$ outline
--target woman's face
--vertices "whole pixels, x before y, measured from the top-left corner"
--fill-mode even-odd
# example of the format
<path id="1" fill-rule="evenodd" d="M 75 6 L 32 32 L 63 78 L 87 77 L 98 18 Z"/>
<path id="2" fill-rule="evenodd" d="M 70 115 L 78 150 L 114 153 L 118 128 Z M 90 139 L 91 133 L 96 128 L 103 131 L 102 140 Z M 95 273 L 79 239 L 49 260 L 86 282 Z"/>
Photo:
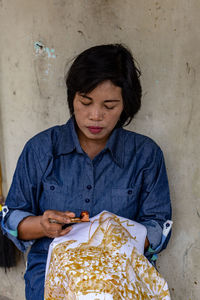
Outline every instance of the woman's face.
<path id="1" fill-rule="evenodd" d="M 74 100 L 74 113 L 77 125 L 78 125 L 78 133 L 79 139 L 90 140 L 94 140 L 105 143 L 118 121 L 123 110 L 123 101 L 120 87 L 116 86 L 109 80 L 107 80 L 98 85 L 96 88 L 89 93 L 86 94 L 76 93 Z"/>

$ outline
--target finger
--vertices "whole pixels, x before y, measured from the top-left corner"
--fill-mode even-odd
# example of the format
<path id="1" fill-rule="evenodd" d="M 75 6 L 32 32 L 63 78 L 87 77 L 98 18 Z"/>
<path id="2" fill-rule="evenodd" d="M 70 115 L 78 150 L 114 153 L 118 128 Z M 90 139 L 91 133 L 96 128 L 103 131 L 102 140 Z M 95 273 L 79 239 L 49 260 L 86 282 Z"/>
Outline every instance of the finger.
<path id="1" fill-rule="evenodd" d="M 48 221 L 50 220 L 48 219 L 55 220 L 52 222 L 63 224 L 70 223 L 70 217 L 69 217 L 63 212 L 56 211 L 52 211 L 50 212 L 45 216 Z"/>
<path id="2" fill-rule="evenodd" d="M 75 217 L 75 213 L 70 211 L 65 211 L 67 212 L 64 212 L 66 216 L 71 218 Z"/>
<path id="3" fill-rule="evenodd" d="M 44 219 L 41 223 L 42 226 L 44 230 L 50 233 L 51 232 L 60 231 L 58 232 L 62 231 L 62 224 L 55 223 L 51 223 L 50 224 L 49 219 Z"/>
<path id="4" fill-rule="evenodd" d="M 59 237 L 59 235 L 55 233 L 56 234 L 48 233 L 47 234 L 48 237 L 53 239 L 57 237 Z"/>
<path id="5" fill-rule="evenodd" d="M 50 224 L 48 227 L 48 231 L 51 232 L 61 232 L 62 230 L 62 224 Z"/>
<path id="6" fill-rule="evenodd" d="M 62 230 L 59 234 L 59 236 L 63 236 L 68 233 L 72 230 L 72 226 L 71 226 L 69 227 L 68 227 Z"/>
<path id="7" fill-rule="evenodd" d="M 44 214 L 47 218 L 52 216 L 56 217 L 54 216 L 61 216 L 65 215 L 65 213 L 61 211 L 53 210 L 46 210 L 44 213 Z"/>
<path id="8" fill-rule="evenodd" d="M 61 230 L 55 230 L 53 231 L 47 231 L 48 236 L 52 238 L 54 238 L 59 237 L 61 232 L 63 231 Z"/>

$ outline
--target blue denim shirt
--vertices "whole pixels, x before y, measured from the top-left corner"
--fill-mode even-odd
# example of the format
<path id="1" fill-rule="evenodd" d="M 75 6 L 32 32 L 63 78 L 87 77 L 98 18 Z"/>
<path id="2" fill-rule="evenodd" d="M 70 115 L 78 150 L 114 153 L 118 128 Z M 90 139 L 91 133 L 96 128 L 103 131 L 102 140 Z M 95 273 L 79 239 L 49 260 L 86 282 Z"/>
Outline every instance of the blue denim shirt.
<path id="1" fill-rule="evenodd" d="M 105 210 L 136 221 L 146 226 L 148 238 L 152 249 L 156 249 L 161 244 L 163 223 L 171 217 L 171 209 L 167 175 L 162 151 L 157 144 L 148 137 L 119 128 L 113 131 L 104 149 L 92 160 L 87 155 L 81 148 L 75 129 L 73 117 L 64 125 L 54 127 L 40 133 L 27 142 L 18 161 L 12 184 L 6 200 L 8 210 L 4 217 L 3 229 L 21 251 L 25 251 L 32 244 L 28 259 L 27 270 L 25 275 L 26 283 L 26 293 L 27 299 L 36 299 L 38 287 L 43 294 L 44 274 L 47 254 L 49 245 L 52 239 L 44 238 L 33 241 L 23 241 L 14 236 L 11 231 L 16 231 L 19 223 L 26 217 L 32 215 L 42 215 L 45 210 L 52 209 L 63 211 L 73 211 L 78 217 L 82 210 L 87 210 L 91 217 Z"/>

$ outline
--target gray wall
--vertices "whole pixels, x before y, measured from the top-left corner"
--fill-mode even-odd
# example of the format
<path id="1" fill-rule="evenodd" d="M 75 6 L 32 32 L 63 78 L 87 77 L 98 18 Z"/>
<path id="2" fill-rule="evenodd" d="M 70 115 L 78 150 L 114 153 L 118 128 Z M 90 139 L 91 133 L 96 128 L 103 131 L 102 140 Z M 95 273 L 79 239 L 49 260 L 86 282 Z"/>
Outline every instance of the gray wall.
<path id="1" fill-rule="evenodd" d="M 120 42 L 127 44 L 137 59 L 142 70 L 143 98 L 142 108 L 129 129 L 151 136 L 160 145 L 164 152 L 167 166 L 172 198 L 174 227 L 172 237 L 167 250 L 162 253 L 158 262 L 159 270 L 169 283 L 172 299 L 199 299 L 200 289 L 200 241 L 199 237 L 200 213 L 200 180 L 199 149 L 200 103 L 199 99 L 200 89 L 199 53 L 200 45 L 200 0 L 194 0 L 142 0 L 138 1 L 130 0 L 41 0 L 0 0 L 0 111 L 1 115 L 0 158 L 3 166 L 4 182 L 4 192 L 6 196 L 12 177 L 17 159 L 25 142 L 34 134 L 51 126 L 64 123 L 69 117 L 66 101 L 66 94 L 63 77 L 66 63 L 70 62 L 74 56 L 90 46 L 103 43 Z M 0 269 L 0 295 L 16 300 L 23 299 L 24 290 L 23 275 L 25 267 L 24 259 L 6 274 Z M 42 51 L 38 49 L 37 42 L 41 42 L 45 46 Z"/>

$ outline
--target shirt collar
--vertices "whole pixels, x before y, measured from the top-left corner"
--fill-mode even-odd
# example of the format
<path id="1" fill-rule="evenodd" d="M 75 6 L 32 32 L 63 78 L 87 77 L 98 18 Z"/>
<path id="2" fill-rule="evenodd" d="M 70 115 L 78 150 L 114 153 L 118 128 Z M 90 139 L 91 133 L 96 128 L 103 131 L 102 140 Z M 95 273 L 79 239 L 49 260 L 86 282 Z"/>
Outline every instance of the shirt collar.
<path id="1" fill-rule="evenodd" d="M 114 129 L 106 145 L 106 148 L 110 150 L 113 159 L 122 169 L 124 166 L 124 129 L 120 128 L 115 128 L 117 129 Z"/>
<path id="2" fill-rule="evenodd" d="M 72 116 L 65 125 L 63 125 L 61 133 L 61 135 L 56 146 L 56 154 L 58 155 L 71 153 L 75 148 L 78 153 L 83 153 L 83 151 L 80 145 L 77 134 L 75 128 L 74 118 Z"/>
<path id="3" fill-rule="evenodd" d="M 76 149 L 77 153 L 84 153 L 80 145 L 77 134 L 75 128 L 75 126 L 74 117 L 71 117 L 65 125 L 63 125 L 60 138 L 58 141 L 56 148 L 56 153 L 57 155 L 66 154 L 70 153 Z M 124 164 L 124 130 L 121 128 L 118 128 L 114 129 L 111 135 L 108 140 L 108 141 L 104 150 L 108 149 L 110 152 L 114 161 L 122 168 L 123 168 Z"/>

